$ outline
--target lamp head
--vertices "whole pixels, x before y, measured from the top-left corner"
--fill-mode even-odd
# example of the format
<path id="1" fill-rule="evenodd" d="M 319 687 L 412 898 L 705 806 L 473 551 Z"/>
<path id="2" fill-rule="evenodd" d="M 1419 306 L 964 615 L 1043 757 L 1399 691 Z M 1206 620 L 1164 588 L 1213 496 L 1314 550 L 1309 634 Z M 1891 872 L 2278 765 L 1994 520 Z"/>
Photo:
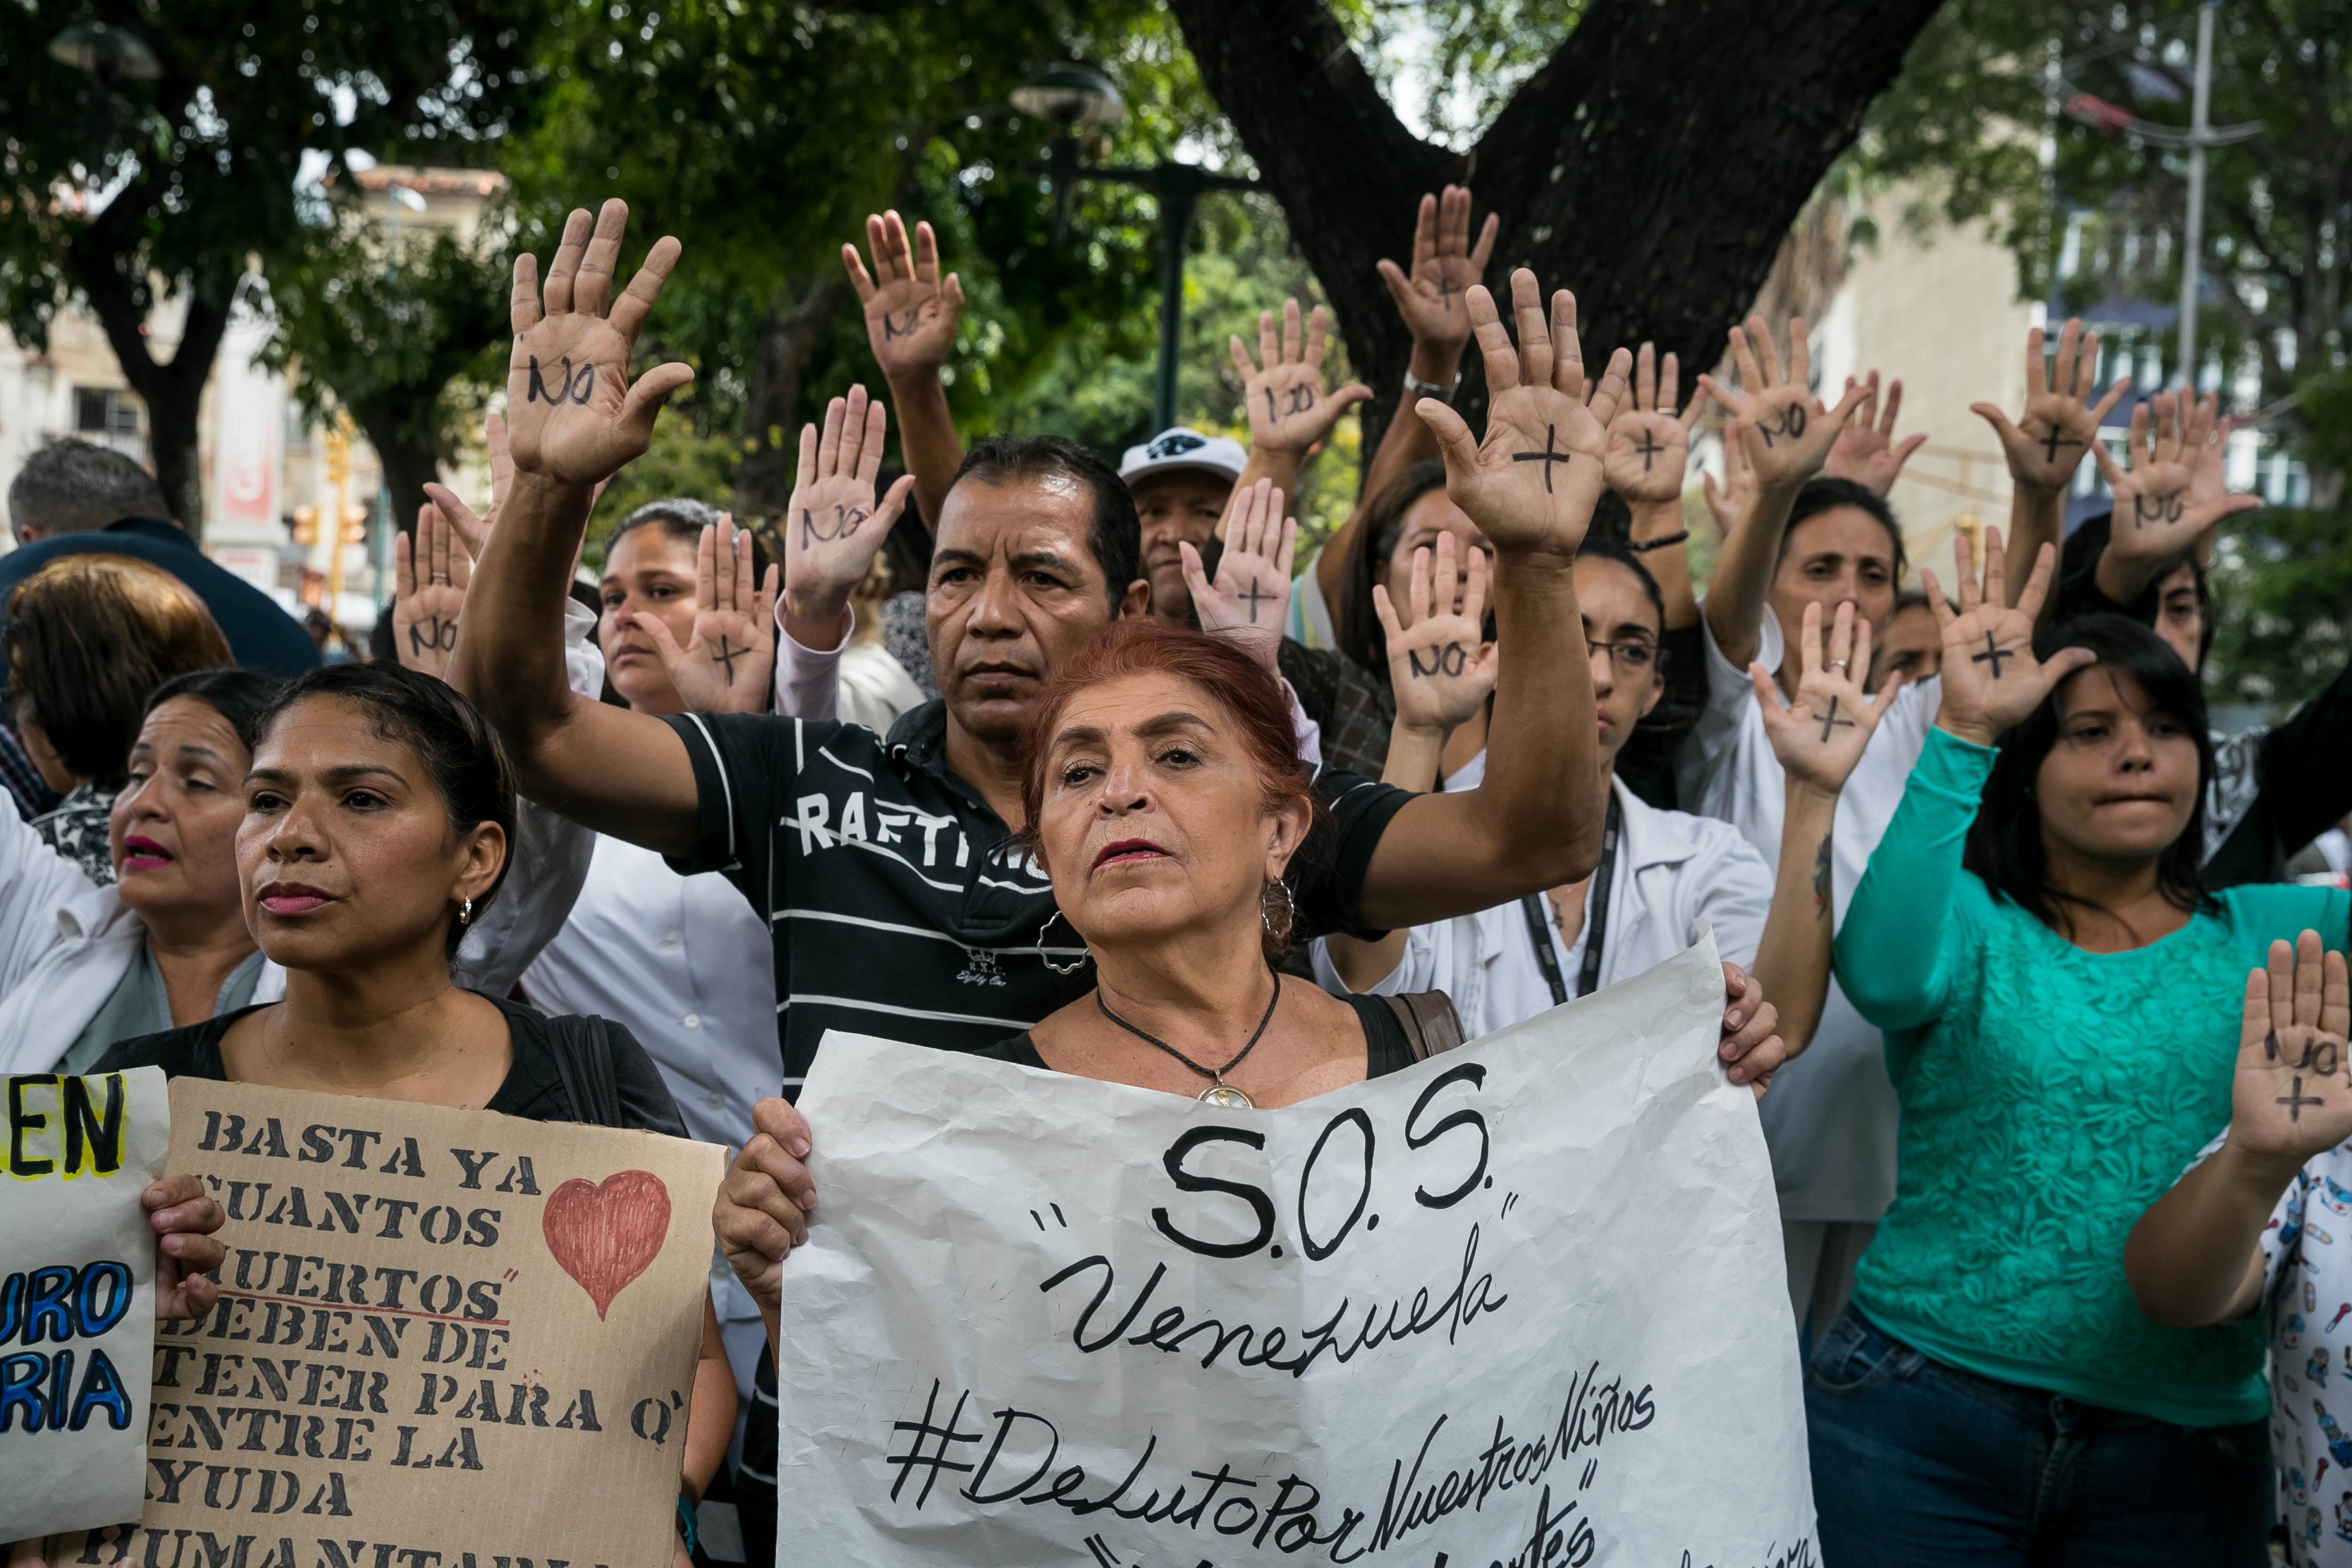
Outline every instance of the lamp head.
<path id="1" fill-rule="evenodd" d="M 1080 59 L 1055 63 L 1042 69 L 1011 93 L 1012 104 L 1020 111 L 1049 121 L 1063 134 L 1083 128 L 1109 125 L 1124 116 L 1124 100 L 1110 79 L 1097 67 Z"/>

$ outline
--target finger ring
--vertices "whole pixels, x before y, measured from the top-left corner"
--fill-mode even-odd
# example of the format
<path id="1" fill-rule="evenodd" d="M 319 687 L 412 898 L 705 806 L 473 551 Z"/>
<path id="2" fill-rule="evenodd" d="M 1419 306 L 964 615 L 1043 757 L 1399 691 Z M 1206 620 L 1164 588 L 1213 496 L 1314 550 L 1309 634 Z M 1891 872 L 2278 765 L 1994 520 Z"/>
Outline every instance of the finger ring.
<path id="1" fill-rule="evenodd" d="M 430 578 L 430 583 L 434 584 L 447 584 L 452 581 L 447 574 L 436 572 Z"/>
<path id="2" fill-rule="evenodd" d="M 1843 672 L 1849 668 L 1849 661 L 1843 659 L 1829 660 L 1824 668 Z"/>

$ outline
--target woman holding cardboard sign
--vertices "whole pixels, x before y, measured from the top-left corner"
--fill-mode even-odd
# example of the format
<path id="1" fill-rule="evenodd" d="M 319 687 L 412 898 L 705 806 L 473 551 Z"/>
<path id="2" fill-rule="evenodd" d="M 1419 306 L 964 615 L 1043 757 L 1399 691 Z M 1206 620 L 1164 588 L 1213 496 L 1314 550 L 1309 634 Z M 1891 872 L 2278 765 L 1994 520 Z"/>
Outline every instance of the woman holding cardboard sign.
<path id="1" fill-rule="evenodd" d="M 285 998 L 117 1045 L 101 1067 L 162 1066 L 170 1074 L 656 1131 L 682 1139 L 687 1133 L 656 1069 L 627 1031 L 598 1018 L 556 1018 L 453 984 L 450 965 L 467 929 L 500 891 L 517 814 L 511 773 L 493 731 L 464 698 L 436 679 L 385 666 L 327 666 L 294 682 L 260 715 L 236 845 L 246 917 L 263 952 L 286 972 Z M 732 1434 L 736 1392 L 709 1305 L 683 1458 L 686 1500 L 699 1500 Z"/>

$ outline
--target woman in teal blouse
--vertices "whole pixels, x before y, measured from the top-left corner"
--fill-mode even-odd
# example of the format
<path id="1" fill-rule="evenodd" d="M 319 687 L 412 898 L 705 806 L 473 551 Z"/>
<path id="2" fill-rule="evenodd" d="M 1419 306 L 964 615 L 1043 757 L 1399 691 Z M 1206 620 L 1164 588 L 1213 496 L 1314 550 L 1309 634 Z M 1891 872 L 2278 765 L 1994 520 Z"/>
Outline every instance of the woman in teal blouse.
<path id="1" fill-rule="evenodd" d="M 2268 1406 L 2259 1325 L 2159 1329 L 2135 1307 L 2122 1263 L 2129 1226 L 2228 1117 L 2243 978 L 2273 941 L 2315 928 L 2340 944 L 2348 909 L 2343 891 L 2255 885 L 2209 895 L 2200 883 L 2204 784 L 2213 765 L 2197 680 L 2154 633 L 2116 616 L 2061 626 L 2038 659 L 2031 637 L 2052 567 L 2047 546 L 2017 606 L 2006 607 L 1997 533 L 1980 595 L 1961 541 L 1961 613 L 1927 582 L 1943 632 L 1943 689 L 1937 724 L 1835 939 L 1836 974 L 1859 1011 L 1885 1031 L 1888 1067 L 1902 1103 L 1898 1192 L 1859 1268 L 1852 1308 L 1816 1349 L 1806 1384 L 1811 1457 L 1827 1568 L 1873 1564 L 2246 1564 L 2267 1562 Z"/>

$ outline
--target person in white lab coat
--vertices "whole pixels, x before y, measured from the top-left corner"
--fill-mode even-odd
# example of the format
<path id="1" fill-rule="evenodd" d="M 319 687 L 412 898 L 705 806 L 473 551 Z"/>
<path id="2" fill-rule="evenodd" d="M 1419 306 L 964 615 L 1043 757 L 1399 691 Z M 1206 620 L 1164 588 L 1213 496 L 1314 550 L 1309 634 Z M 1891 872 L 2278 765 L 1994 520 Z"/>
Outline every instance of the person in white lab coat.
<path id="1" fill-rule="evenodd" d="M 1383 994 L 1444 989 L 1474 1038 L 1637 973 L 1688 947 L 1702 922 L 1711 927 L 1726 964 L 1754 968 L 1790 1057 L 1802 1049 L 1818 1018 L 1828 981 L 1831 934 L 1820 860 L 1834 819 L 1838 793 L 1892 695 L 1864 700 L 1856 677 L 1868 668 L 1869 631 L 1845 612 L 1835 621 L 1824 658 L 1818 612 L 1804 626 L 1808 674 L 1791 707 L 1757 688 L 1772 739 L 1790 769 L 1786 803 L 1793 826 L 1776 877 L 1730 824 L 1649 806 L 1615 777 L 1614 762 L 1637 724 L 1663 695 L 1664 601 L 1657 584 L 1634 552 L 1615 542 L 1589 537 L 1576 562 L 1576 593 L 1590 649 L 1602 770 L 1594 785 L 1610 798 L 1601 865 L 1585 882 L 1368 942 L 1339 935 L 1315 944 L 1317 978 L 1333 991 Z M 1455 601 L 1452 552 L 1443 542 L 1433 564 L 1426 551 L 1415 562 L 1406 626 L 1384 590 L 1375 599 L 1386 626 L 1400 710 L 1384 782 L 1408 788 L 1431 788 L 1448 734 L 1462 724 L 1482 730 L 1496 663 L 1491 645 L 1478 646 L 1483 562 L 1472 556 L 1469 592 L 1452 614 L 1431 613 Z M 1728 1068 L 1732 1079 L 1762 1087 L 1782 1060 L 1749 1058 Z M 1449 790 L 1474 786 L 1483 770 L 1483 751 L 1443 784 Z"/>

